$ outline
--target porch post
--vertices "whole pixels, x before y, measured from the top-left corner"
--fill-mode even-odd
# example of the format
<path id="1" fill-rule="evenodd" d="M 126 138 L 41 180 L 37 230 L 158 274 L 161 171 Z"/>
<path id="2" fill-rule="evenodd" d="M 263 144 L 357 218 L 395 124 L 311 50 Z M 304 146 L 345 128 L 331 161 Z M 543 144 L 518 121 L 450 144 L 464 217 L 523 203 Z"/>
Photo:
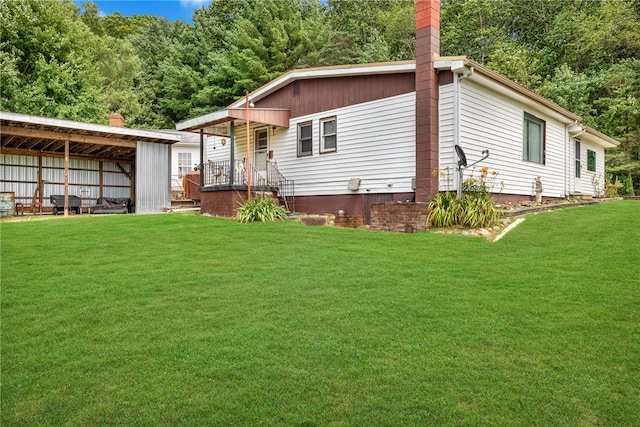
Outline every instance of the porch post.
<path id="1" fill-rule="evenodd" d="M 234 184 L 235 168 L 235 152 L 234 154 L 235 148 L 235 122 L 231 120 L 230 125 L 230 169 L 229 184 L 232 185 Z"/>
<path id="2" fill-rule="evenodd" d="M 204 187 L 204 174 L 203 170 L 204 166 L 204 153 L 203 155 L 204 147 L 204 130 L 202 127 L 200 130 L 200 160 L 198 168 L 200 173 L 199 174 L 199 185 L 200 187 Z"/>
<path id="3" fill-rule="evenodd" d="M 251 159 L 250 136 L 250 130 L 249 107 L 249 92 L 246 90 L 245 99 L 246 128 L 246 139 L 247 155 L 246 162 L 247 184 L 247 200 L 251 200 L 251 177 L 252 173 L 251 168 Z"/>

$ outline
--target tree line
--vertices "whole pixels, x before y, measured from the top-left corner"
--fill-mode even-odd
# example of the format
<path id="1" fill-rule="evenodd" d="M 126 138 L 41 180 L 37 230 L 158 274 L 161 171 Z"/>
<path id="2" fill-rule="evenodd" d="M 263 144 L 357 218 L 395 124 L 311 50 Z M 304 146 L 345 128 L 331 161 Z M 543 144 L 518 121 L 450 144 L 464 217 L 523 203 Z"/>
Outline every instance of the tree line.
<path id="1" fill-rule="evenodd" d="M 104 123 L 109 112 L 121 112 L 130 127 L 162 129 L 175 127 L 173 123 L 223 108 L 239 97 L 292 69 L 329 65 L 407 60 L 415 57 L 415 0 L 217 0 L 193 13 L 193 24 L 147 15 L 122 16 L 118 13 L 102 17 L 95 3 L 87 2 L 79 8 L 70 0 L 4 0 L 0 2 L 0 85 L 2 110 L 99 123 Z M 443 0 L 441 7 L 441 55 L 466 55 L 582 116 L 589 125 L 621 141 L 620 148 L 608 151 L 607 170 L 621 180 L 621 192 L 631 193 L 640 180 L 640 2 L 633 0 Z"/>

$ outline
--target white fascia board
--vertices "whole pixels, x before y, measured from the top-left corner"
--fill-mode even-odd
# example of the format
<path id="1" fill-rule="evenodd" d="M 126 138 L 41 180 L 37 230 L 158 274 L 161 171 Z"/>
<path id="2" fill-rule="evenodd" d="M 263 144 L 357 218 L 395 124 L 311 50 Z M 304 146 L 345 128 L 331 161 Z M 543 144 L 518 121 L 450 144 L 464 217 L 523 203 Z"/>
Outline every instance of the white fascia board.
<path id="1" fill-rule="evenodd" d="M 458 74 L 467 72 L 469 69 L 465 64 L 465 59 L 438 59 L 434 61 L 434 68 L 437 70 L 449 70 L 453 72 Z"/>
<path id="2" fill-rule="evenodd" d="M 60 128 L 119 135 L 130 136 L 153 139 L 163 139 L 173 143 L 180 141 L 180 136 L 167 132 L 146 130 L 104 125 L 94 124 L 61 119 L 7 112 L 0 112 L 0 120 L 4 120 L 17 121 L 30 124 L 56 127 Z"/>
<path id="3" fill-rule="evenodd" d="M 592 128 L 585 126 L 585 133 L 578 138 L 594 144 L 602 146 L 604 148 L 613 148 L 619 145 L 619 142 L 608 136 L 599 132 Z"/>
<path id="4" fill-rule="evenodd" d="M 256 101 L 296 80 L 300 80 L 318 78 L 327 78 L 351 76 L 385 74 L 389 74 L 415 71 L 415 61 L 402 61 L 404 62 L 360 65 L 353 65 L 338 67 L 333 67 L 302 69 L 292 71 L 283 75 L 255 91 L 250 94 L 250 100 Z M 239 108 L 243 108 L 245 104 L 245 96 L 228 107 L 230 109 Z"/>
<path id="5" fill-rule="evenodd" d="M 227 110 L 221 110 L 201 116 L 180 123 L 176 123 L 176 129 L 179 131 L 196 127 L 202 127 L 202 125 L 215 121 L 223 119 L 229 114 Z"/>

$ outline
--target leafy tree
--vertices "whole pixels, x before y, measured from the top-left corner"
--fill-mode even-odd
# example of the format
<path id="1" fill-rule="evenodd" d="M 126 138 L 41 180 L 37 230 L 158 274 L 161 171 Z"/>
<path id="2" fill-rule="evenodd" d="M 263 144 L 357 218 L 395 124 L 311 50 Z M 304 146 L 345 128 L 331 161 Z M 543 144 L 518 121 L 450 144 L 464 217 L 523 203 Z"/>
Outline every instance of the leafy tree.
<path id="1" fill-rule="evenodd" d="M 77 16 L 78 9 L 71 3 L 53 0 L 0 1 L 0 43 L 2 59 L 2 109 L 24 113 L 79 120 L 102 122 L 106 120 L 107 112 L 106 105 L 100 95 L 100 77 L 94 66 L 95 62 L 94 52 L 97 38 Z"/>
<path id="2" fill-rule="evenodd" d="M 615 175 L 624 175 L 629 182 L 634 184 L 640 189 L 640 59 L 628 59 L 618 63 L 606 71 L 603 75 L 603 79 L 606 91 L 605 95 L 594 102 L 601 112 L 598 119 L 602 128 L 609 134 L 619 139 L 622 143 L 618 148 L 611 150 L 607 160 L 608 172 Z"/>
<path id="3" fill-rule="evenodd" d="M 383 29 L 383 33 L 386 43 L 389 47 L 389 60 L 407 60 L 415 58 L 415 17 L 416 13 L 415 2 L 412 0 L 407 1 L 394 2 L 390 5 L 390 9 L 378 12 L 378 23 Z"/>
<path id="4" fill-rule="evenodd" d="M 500 73 L 528 88 L 535 89 L 539 88 L 542 83 L 542 78 L 540 74 L 541 64 L 535 52 L 523 45 L 516 42 L 501 42 L 496 44 L 488 62 L 488 66 L 495 71 Z"/>
<path id="5" fill-rule="evenodd" d="M 142 32 L 153 20 L 160 19 L 153 15 L 134 15 L 127 17 L 123 16 L 118 12 L 101 18 L 101 23 L 106 34 L 119 39 L 125 39 L 130 36 Z"/>
<path id="6" fill-rule="evenodd" d="M 511 18 L 511 3 L 507 0 L 449 0 L 443 2 L 441 17 L 441 55 L 465 55 L 481 63 L 486 63 L 488 59 L 497 46 L 502 46 L 511 40 L 510 28 L 508 24 Z"/>
<path id="7" fill-rule="evenodd" d="M 328 0 L 327 22 L 329 27 L 327 41 L 320 52 L 321 63 L 328 65 L 351 63 L 381 62 L 386 61 L 408 59 L 415 57 L 415 1 L 411 0 Z"/>
<path id="8" fill-rule="evenodd" d="M 101 37 L 105 35 L 105 30 L 103 24 L 103 20 L 100 16 L 99 10 L 96 4 L 90 1 L 82 4 L 83 9 L 80 15 L 82 20 L 89 28 L 94 34 Z"/>
<path id="9" fill-rule="evenodd" d="M 198 74 L 190 60 L 197 60 L 190 55 L 189 49 L 193 47 L 194 38 L 193 33 L 193 27 L 181 21 L 172 23 L 165 19 L 155 18 L 141 33 L 133 35 L 130 39 L 134 49 L 141 63 L 141 68 L 135 79 L 134 88 L 139 98 L 140 109 L 131 118 L 130 122 L 136 126 L 154 128 L 172 128 L 175 122 L 181 121 L 186 118 L 191 107 L 190 97 L 197 89 Z"/>
<path id="10" fill-rule="evenodd" d="M 596 119 L 598 112 L 594 104 L 594 100 L 598 98 L 602 92 L 602 85 L 597 76 L 590 76 L 586 74 L 574 72 L 567 64 L 563 64 L 558 69 L 553 77 L 545 83 L 540 90 L 541 94 L 563 107 L 581 116 L 588 125 L 597 126 Z"/>

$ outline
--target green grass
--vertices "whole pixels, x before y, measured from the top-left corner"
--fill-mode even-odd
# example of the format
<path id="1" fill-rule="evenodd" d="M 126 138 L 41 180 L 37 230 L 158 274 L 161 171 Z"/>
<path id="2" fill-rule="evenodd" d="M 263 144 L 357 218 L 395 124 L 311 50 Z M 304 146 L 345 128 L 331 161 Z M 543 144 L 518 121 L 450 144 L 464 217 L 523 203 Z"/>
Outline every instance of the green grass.
<path id="1" fill-rule="evenodd" d="M 325 227 L 306 227 L 290 221 L 246 224 L 194 215 L 114 216 L 57 218 L 43 221 L 11 222 L 1 224 L 1 425 L 30 425 L 192 425 L 367 426 L 371 425 L 506 426 L 640 426 L 640 202 L 621 201 L 534 215 L 495 244 L 479 238 L 430 233 L 394 234 Z"/>

